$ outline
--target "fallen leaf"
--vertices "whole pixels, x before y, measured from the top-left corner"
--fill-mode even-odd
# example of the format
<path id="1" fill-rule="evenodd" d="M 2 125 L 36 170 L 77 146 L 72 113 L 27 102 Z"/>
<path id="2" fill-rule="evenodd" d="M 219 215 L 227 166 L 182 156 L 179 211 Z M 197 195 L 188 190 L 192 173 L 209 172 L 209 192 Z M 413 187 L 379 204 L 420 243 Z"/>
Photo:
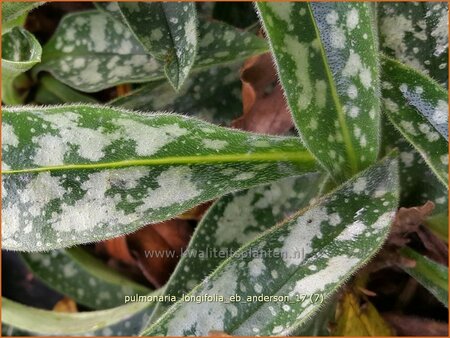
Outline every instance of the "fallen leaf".
<path id="1" fill-rule="evenodd" d="M 136 232 L 131 234 L 126 237 L 128 246 L 130 251 L 142 272 L 149 282 L 156 288 L 160 287 L 166 283 L 180 258 L 181 253 L 187 246 L 193 231 L 192 227 L 187 221 L 179 219 L 174 219 L 159 223 L 147 226 Z"/>
<path id="2" fill-rule="evenodd" d="M 70 298 L 66 297 L 63 298 L 57 302 L 53 308 L 53 311 L 57 312 L 74 313 L 78 312 L 77 306 L 75 302 L 75 301 Z"/>
<path id="3" fill-rule="evenodd" d="M 346 291 L 343 295 L 339 302 L 338 308 L 336 312 L 336 325 L 333 329 L 332 335 L 340 336 L 392 336 L 393 334 L 392 330 L 380 315 L 372 303 L 363 296 L 359 296 L 351 291 Z"/>
<path id="4" fill-rule="evenodd" d="M 116 238 L 96 243 L 96 251 L 101 254 L 106 255 L 119 261 L 125 264 L 132 265 L 136 265 L 135 259 L 130 254 L 126 239 L 126 236 L 122 236 Z"/>
<path id="5" fill-rule="evenodd" d="M 270 53 L 250 57 L 244 64 L 241 71 L 243 110 L 243 115 L 231 123 L 233 127 L 249 131 L 268 134 L 283 134 L 289 131 L 294 126 L 291 115 L 287 106 L 281 85 L 278 80 L 276 70 Z"/>
<path id="6" fill-rule="evenodd" d="M 448 323 L 439 322 L 437 321 L 425 318 L 405 315 L 393 313 L 386 313 L 382 315 L 385 320 L 393 327 L 399 336 L 448 336 Z"/>

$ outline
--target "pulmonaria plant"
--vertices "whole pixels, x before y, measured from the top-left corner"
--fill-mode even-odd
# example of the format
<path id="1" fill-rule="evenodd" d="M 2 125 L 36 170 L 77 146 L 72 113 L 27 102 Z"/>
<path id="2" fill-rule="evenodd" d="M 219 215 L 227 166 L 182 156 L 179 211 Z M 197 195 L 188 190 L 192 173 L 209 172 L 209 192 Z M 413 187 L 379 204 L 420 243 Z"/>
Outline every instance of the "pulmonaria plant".
<path id="1" fill-rule="evenodd" d="M 34 308 L 3 297 L 2 314 L 4 333 L 58 335 L 207 335 L 215 331 L 236 335 L 322 335 L 327 322 L 335 320 L 332 312 L 338 300 L 333 296 L 369 279 L 368 269 L 361 270 L 379 251 L 414 261 L 413 265 L 399 265 L 447 306 L 447 268 L 408 247 L 393 250 L 389 235 L 398 224 L 395 216 L 399 207 L 419 206 L 429 200 L 434 203 L 434 211 L 421 221 L 446 242 L 448 176 L 447 3 L 390 3 L 256 2 L 255 9 L 265 36 L 254 34 L 255 26 L 245 30 L 210 18 L 214 3 L 198 6 L 194 3 L 98 2 L 93 9 L 66 14 L 44 47 L 23 25 L 30 10 L 44 4 L 3 2 L 2 35 L 2 249 L 18 251 L 30 270 L 52 288 L 93 311 L 77 313 L 61 313 Z M 152 290 L 109 268 L 78 245 L 105 240 L 134 232 L 146 225 L 172 219 L 206 201 L 214 201 L 197 225 L 187 252 L 234 251 L 230 257 L 183 255 L 164 288 Z M 227 128 L 242 108 L 239 73 L 243 60 L 270 51 L 297 131 L 287 135 L 265 135 Z M 127 88 L 129 92 L 108 102 L 96 92 L 114 87 Z M 222 299 L 208 302 L 208 294 Z M 350 334 L 338 324 L 339 334 Z M 386 325 L 373 307 L 377 320 Z"/>

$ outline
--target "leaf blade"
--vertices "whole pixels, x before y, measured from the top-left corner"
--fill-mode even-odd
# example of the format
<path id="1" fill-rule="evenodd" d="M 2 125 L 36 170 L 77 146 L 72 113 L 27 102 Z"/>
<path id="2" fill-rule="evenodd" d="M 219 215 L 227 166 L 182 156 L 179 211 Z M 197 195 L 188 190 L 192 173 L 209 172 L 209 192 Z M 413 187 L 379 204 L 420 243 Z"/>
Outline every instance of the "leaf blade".
<path id="1" fill-rule="evenodd" d="M 43 62 L 35 69 L 35 73 L 42 71 L 48 71 L 60 81 L 74 88 L 84 92 L 94 92 L 123 83 L 138 83 L 154 81 L 165 78 L 164 69 L 158 61 L 147 53 L 139 42 L 133 37 L 131 32 L 123 23 L 100 11 L 85 11 L 85 12 L 66 15 L 61 22 L 52 38 L 44 47 Z M 231 62 L 267 51 L 267 45 L 263 40 L 247 32 L 241 32 L 232 27 L 220 22 L 199 21 L 199 38 L 197 56 L 192 71 L 217 65 Z M 77 46 L 67 47 L 64 43 L 67 31 L 74 31 L 68 37 L 85 42 Z M 95 33 L 86 36 L 85 32 L 87 28 Z"/>
<path id="2" fill-rule="evenodd" d="M 220 294 L 226 299 L 236 294 L 242 296 L 273 295 L 288 295 L 292 297 L 301 294 L 310 295 L 318 292 L 326 299 L 359 267 L 365 264 L 381 246 L 389 231 L 389 227 L 395 213 L 398 201 L 398 183 L 396 158 L 390 157 L 371 167 L 333 192 L 311 208 L 294 216 L 243 247 L 223 263 L 206 279 L 188 295 L 201 297 L 207 294 Z M 321 305 L 307 298 L 304 302 L 297 300 L 287 304 L 285 300 L 251 303 L 246 297 L 246 303 L 238 302 L 227 304 L 222 301 L 196 304 L 191 302 L 179 302 L 172 307 L 155 323 L 144 331 L 144 335 L 177 335 L 188 334 L 199 335 L 206 334 L 211 330 L 225 331 L 230 334 L 249 335 L 254 334 L 253 328 L 258 329 L 256 333 L 261 335 L 288 334 L 299 327 L 305 325 L 306 321 Z M 279 252 L 278 258 L 266 253 L 269 249 Z M 303 250 L 303 254 L 295 255 L 296 250 Z M 268 277 L 275 272 L 277 277 Z M 363 223 L 363 229 L 359 228 Z"/>
<path id="3" fill-rule="evenodd" d="M 164 63 L 165 73 L 169 81 L 176 91 L 179 89 L 186 79 L 194 63 L 197 47 L 197 17 L 195 4 L 191 2 L 177 3 L 147 3 L 143 2 L 133 3 L 124 3 L 118 2 L 119 6 L 123 15 L 129 26 L 147 51 L 157 59 Z"/>
<path id="4" fill-rule="evenodd" d="M 124 304 L 125 296 L 137 295 L 145 295 L 150 293 L 150 289 L 136 283 L 119 274 L 114 270 L 110 269 L 100 261 L 79 248 L 73 248 L 69 250 L 52 251 L 51 253 L 22 253 L 21 256 L 25 261 L 31 272 L 37 277 L 45 282 L 49 287 L 58 291 L 79 303 L 94 309 L 98 310 L 116 307 Z"/>
<path id="5" fill-rule="evenodd" d="M 416 261 L 416 266 L 412 268 L 402 266 L 402 269 L 415 279 L 436 297 L 441 302 L 448 308 L 448 268 L 445 266 L 437 263 L 409 248 L 406 247 L 401 249 L 401 254 Z"/>
<path id="6" fill-rule="evenodd" d="M 409 67 L 383 55 L 382 59 L 383 65 L 383 110 L 391 122 L 422 156 L 425 161 L 444 185 L 448 188 L 448 95 L 446 91 L 432 80 Z"/>
<path id="7" fill-rule="evenodd" d="M 337 180 L 342 181 L 368 166 L 376 160 L 378 150 L 379 102 L 376 94 L 379 87 L 378 80 L 378 65 L 374 35 L 371 26 L 371 13 L 368 4 L 342 3 L 327 4 L 321 3 L 294 3 L 290 4 L 268 3 L 258 3 L 257 6 L 271 45 L 294 120 L 305 144 L 319 161 Z M 322 147 L 324 139 L 328 141 L 332 151 L 323 152 Z"/>
<path id="8" fill-rule="evenodd" d="M 171 114 L 145 115 L 106 107 L 83 105 L 68 105 L 60 107 L 30 107 L 4 108 L 2 122 L 3 164 L 3 246 L 8 249 L 37 251 L 106 239 L 133 231 L 146 224 L 158 222 L 172 217 L 201 203 L 229 192 L 316 170 L 315 161 L 296 138 L 259 135 L 215 126 L 205 122 Z"/>
<path id="9" fill-rule="evenodd" d="M 40 62 L 41 60 L 42 49 L 39 43 L 31 33 L 20 27 L 16 27 L 11 30 L 2 36 L 2 101 L 7 104 L 18 104 L 22 103 L 23 99 L 16 90 L 14 86 L 14 82 L 18 76 L 24 73 Z"/>

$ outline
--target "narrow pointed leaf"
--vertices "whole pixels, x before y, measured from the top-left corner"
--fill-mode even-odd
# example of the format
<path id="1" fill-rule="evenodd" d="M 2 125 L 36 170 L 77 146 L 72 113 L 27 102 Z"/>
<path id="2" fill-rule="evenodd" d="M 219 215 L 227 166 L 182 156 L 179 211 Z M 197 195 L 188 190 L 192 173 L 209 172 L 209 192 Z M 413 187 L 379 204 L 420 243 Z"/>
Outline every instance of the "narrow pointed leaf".
<path id="1" fill-rule="evenodd" d="M 199 297 L 200 303 L 179 301 L 143 334 L 148 335 L 207 335 L 212 329 L 235 335 L 288 335 L 305 324 L 310 317 L 319 310 L 323 301 L 328 298 L 360 267 L 366 263 L 381 246 L 388 233 L 398 202 L 397 162 L 395 158 L 389 157 L 349 181 L 316 204 L 290 218 L 243 247 L 223 263 L 207 278 L 188 295 Z M 201 300 L 206 294 L 223 296 L 222 300 L 211 301 Z M 247 296 L 281 296 L 289 299 L 254 299 Z M 234 295 L 242 296 L 241 302 L 231 300 Z"/>
<path id="2" fill-rule="evenodd" d="M 173 87 L 178 90 L 186 79 L 194 63 L 197 49 L 197 17 L 195 3 L 191 2 L 118 2 L 119 6 L 123 15 L 129 26 L 143 47 L 159 61 L 164 65 L 166 76 Z"/>
<path id="3" fill-rule="evenodd" d="M 341 181 L 352 176 L 375 161 L 378 153 L 379 119 L 378 79 L 379 75 L 376 39 L 373 33 L 370 3 L 345 2 L 328 3 L 316 2 L 290 3 L 260 2 L 257 6 L 270 42 L 278 69 L 280 78 L 295 122 L 305 144 L 323 166 L 337 179 Z M 324 148 L 324 141 L 328 145 Z"/>
<path id="4" fill-rule="evenodd" d="M 27 264 L 31 272 L 46 283 L 52 288 L 73 299 L 78 303 L 97 310 L 110 308 L 125 304 L 124 303 L 125 296 L 144 295 L 150 293 L 149 289 L 130 280 L 105 265 L 100 261 L 80 248 L 73 248 L 69 250 L 57 250 L 47 253 L 22 253 L 22 257 Z"/>
<path id="5" fill-rule="evenodd" d="M 93 92 L 114 86 L 121 83 L 132 82 L 138 83 L 153 81 L 165 78 L 163 65 L 150 55 L 135 38 L 129 28 L 119 21 L 113 19 L 110 15 L 97 11 L 85 11 L 85 12 L 70 14 L 64 17 L 52 38 L 44 47 L 43 62 L 36 68 L 35 72 L 48 71 L 60 81 L 72 87 L 85 92 Z M 198 28 L 199 34 L 197 57 L 193 70 L 243 59 L 268 50 L 265 41 L 250 33 L 239 31 L 235 28 L 219 22 L 211 22 L 201 21 Z"/>
<path id="6" fill-rule="evenodd" d="M 315 161 L 296 138 L 259 135 L 215 126 L 205 122 L 172 114 L 141 114 L 98 106 L 70 105 L 50 108 L 31 107 L 3 108 L 2 127 L 3 210 L 2 225 L 3 248 L 14 250 L 39 251 L 106 239 L 134 231 L 146 224 L 169 219 L 198 204 L 233 191 L 316 170 Z"/>
<path id="7" fill-rule="evenodd" d="M 385 115 L 382 119 L 382 150 L 386 154 L 390 152 L 394 149 L 398 149 L 399 155 L 400 189 L 400 205 L 404 207 L 413 207 L 425 204 L 428 201 L 432 201 L 435 206 L 432 215 L 425 220 L 426 224 L 436 233 L 447 242 L 448 234 L 448 193 L 447 189 L 436 176 L 425 162 L 421 155 L 413 147 L 389 121 Z"/>
<path id="8" fill-rule="evenodd" d="M 385 54 L 420 71 L 434 79 L 444 86 L 448 84 L 448 3 L 444 2 L 380 2 L 377 4 L 378 12 L 378 20 L 380 39 L 380 47 Z"/>
<path id="9" fill-rule="evenodd" d="M 15 27 L 7 33 L 2 36 L 2 101 L 7 104 L 17 104 L 22 103 L 23 99 L 14 87 L 14 81 L 18 76 L 32 68 L 35 65 L 41 61 L 41 56 L 42 50 L 40 45 L 33 35 L 24 29 L 23 28 Z"/>
<path id="10" fill-rule="evenodd" d="M 118 106 L 126 109 L 139 110 L 149 110 L 170 111 L 194 116 L 215 124 L 231 126 L 231 121 L 239 117 L 242 111 L 242 102 L 241 93 L 242 83 L 240 79 L 239 70 L 242 63 L 237 64 L 225 66 L 212 67 L 206 70 L 191 75 L 180 90 L 176 93 L 167 82 L 162 83 L 152 82 L 132 92 L 125 96 L 120 97 L 110 102 L 111 105 Z"/>
<path id="11" fill-rule="evenodd" d="M 183 294 L 188 292 L 199 283 L 224 260 L 243 245 L 253 240 L 263 232 L 297 211 L 307 206 L 312 199 L 317 196 L 323 176 L 318 174 L 311 174 L 299 177 L 289 178 L 267 185 L 231 194 L 223 197 L 214 203 L 198 225 L 195 232 L 185 253 L 171 277 L 165 289 L 165 295 L 174 295 L 180 298 Z M 157 305 L 152 315 L 152 320 L 158 318 L 172 303 L 164 302 Z M 213 250 L 224 253 L 212 255 Z"/>
<path id="12" fill-rule="evenodd" d="M 33 10 L 35 8 L 40 6 L 46 2 L 23 2 L 3 1 L 1 5 L 2 7 L 2 34 L 7 32 L 14 27 L 22 24 L 29 11 Z"/>
<path id="13" fill-rule="evenodd" d="M 31 307 L 15 302 L 6 298 L 2 298 L 2 324 L 10 325 L 15 328 L 40 335 L 78 335 L 82 334 L 99 335 L 110 335 L 114 333 L 117 335 L 131 335 L 139 330 L 142 319 L 142 317 L 136 316 L 145 309 L 152 306 L 154 302 L 136 302 L 123 305 L 112 309 L 88 312 L 70 313 L 66 313 L 44 310 Z"/>
<path id="14" fill-rule="evenodd" d="M 441 302 L 448 308 L 448 267 L 435 262 L 411 249 L 406 247 L 401 250 L 402 255 L 414 260 L 416 264 L 415 268 L 402 267 L 404 271 L 405 271 L 414 278 L 421 284 Z"/>
<path id="15" fill-rule="evenodd" d="M 382 79 L 383 83 L 383 110 L 393 124 L 421 155 L 443 184 L 448 188 L 448 95 L 446 91 L 432 80 L 413 69 L 387 57 L 382 57 L 383 69 Z"/>

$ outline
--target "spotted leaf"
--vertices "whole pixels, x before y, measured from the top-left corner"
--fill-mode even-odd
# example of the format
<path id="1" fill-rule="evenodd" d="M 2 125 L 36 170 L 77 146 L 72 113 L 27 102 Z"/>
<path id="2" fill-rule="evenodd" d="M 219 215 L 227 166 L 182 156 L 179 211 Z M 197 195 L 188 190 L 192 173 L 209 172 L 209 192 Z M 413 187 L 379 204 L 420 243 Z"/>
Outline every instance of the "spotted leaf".
<path id="1" fill-rule="evenodd" d="M 93 309 L 103 309 L 112 308 L 124 304 L 125 296 L 144 295 L 151 293 L 149 289 L 130 280 L 123 276 L 80 248 L 74 248 L 67 250 L 57 250 L 47 253 L 22 253 L 22 257 L 25 261 L 33 275 L 44 281 L 52 288 L 73 299 L 78 303 Z"/>
<path id="2" fill-rule="evenodd" d="M 398 149 L 399 155 L 400 191 L 400 205 L 404 207 L 412 207 L 425 204 L 428 201 L 432 201 L 435 206 L 432 215 L 425 220 L 426 224 L 437 234 L 446 241 L 448 236 L 448 193 L 447 189 L 436 176 L 425 162 L 423 158 L 419 153 L 401 134 L 388 120 L 386 116 L 382 117 L 382 150 L 385 154 L 390 152 L 394 149 Z"/>
<path id="3" fill-rule="evenodd" d="M 196 205 L 224 194 L 282 178 L 316 170 L 315 161 L 297 138 L 260 135 L 218 127 L 208 123 L 172 114 L 142 114 L 97 106 L 79 105 L 45 108 L 33 107 L 3 108 L 2 128 L 3 204 L 2 231 L 3 247 L 12 250 L 45 250 L 106 239 L 134 231 L 143 225 L 169 219 Z"/>
<path id="4" fill-rule="evenodd" d="M 24 29 L 19 27 L 16 27 L 11 30 L 2 36 L 2 101 L 7 104 L 19 104 L 23 102 L 23 97 L 17 91 L 14 84 L 17 77 L 30 69 L 35 65 L 41 61 L 41 56 L 42 50 L 40 45 L 33 35 Z"/>
<path id="5" fill-rule="evenodd" d="M 92 335 L 96 336 L 121 335 L 135 335 L 141 328 L 144 310 L 154 305 L 154 302 L 135 302 L 119 306 L 111 309 L 87 312 L 73 313 L 67 313 L 44 310 L 31 307 L 15 302 L 6 298 L 2 298 L 2 324 L 10 325 L 14 328 L 26 331 L 30 334 L 45 335 Z"/>
<path id="6" fill-rule="evenodd" d="M 94 92 L 126 82 L 141 83 L 165 78 L 164 66 L 146 51 L 127 26 L 103 12 L 97 11 L 87 11 L 70 14 L 64 17 L 54 35 L 44 47 L 43 54 L 43 62 L 35 68 L 35 72 L 48 71 L 60 81 L 72 87 L 85 92 Z M 198 29 L 198 49 L 196 59 L 192 70 L 230 62 L 264 52 L 267 48 L 266 42 L 250 33 L 240 31 L 223 23 L 200 21 Z"/>
<path id="7" fill-rule="evenodd" d="M 223 125 L 231 125 L 231 121 L 238 117 L 242 110 L 241 89 L 242 85 L 239 75 L 239 68 L 242 63 L 230 65 L 213 67 L 199 72 L 190 76 L 182 87 L 178 92 L 174 92 L 171 86 L 166 82 L 160 83 L 156 82 L 152 82 L 139 88 L 125 96 L 120 97 L 110 102 L 111 105 L 117 106 L 128 109 L 139 110 L 148 110 L 171 111 L 184 114 L 193 115 L 207 121 Z"/>
<path id="8" fill-rule="evenodd" d="M 448 267 L 437 263 L 409 248 L 406 247 L 401 250 L 402 255 L 408 258 L 414 260 L 416 263 L 415 267 L 402 267 L 405 271 L 432 293 L 435 297 L 447 307 L 448 307 Z"/>
<path id="9" fill-rule="evenodd" d="M 375 161 L 378 154 L 379 122 L 378 76 L 379 72 L 376 39 L 373 31 L 370 5 L 366 3 L 344 2 L 329 3 L 315 2 L 292 3 L 260 2 L 257 6 L 270 42 L 281 81 L 286 94 L 288 103 L 300 134 L 305 144 L 318 160 L 337 180 L 342 181 L 352 176 Z"/>
<path id="10" fill-rule="evenodd" d="M 156 322 L 143 333 L 147 335 L 207 335 L 209 331 L 216 330 L 235 335 L 287 335 L 306 324 L 307 320 L 320 309 L 322 302 L 328 298 L 360 267 L 370 259 L 382 245 L 387 235 L 397 207 L 398 199 L 397 163 L 395 158 L 388 157 L 347 182 L 312 206 L 266 232 L 255 240 L 242 247 L 223 263 L 188 295 L 199 303 L 180 301 L 173 306 Z M 215 295 L 223 297 L 208 302 L 206 295 Z M 263 296 L 278 297 L 269 299 Z M 239 302 L 236 295 L 241 297 Z"/>
<path id="11" fill-rule="evenodd" d="M 173 87 L 178 90 L 186 79 L 194 63 L 197 49 L 197 17 L 195 3 L 191 2 L 118 2 L 119 6 L 124 17 L 133 32 L 145 49 L 164 65 L 166 76 Z"/>
<path id="12" fill-rule="evenodd" d="M 380 47 L 386 54 L 428 75 L 444 86 L 448 83 L 448 6 L 446 2 L 381 2 L 377 4 Z"/>
<path id="13" fill-rule="evenodd" d="M 448 94 L 442 87 L 426 76 L 413 69 L 387 57 L 382 57 L 383 69 L 382 80 L 383 110 L 393 124 L 421 155 L 426 162 L 444 185 L 448 188 Z"/>
<path id="14" fill-rule="evenodd" d="M 180 297 L 202 281 L 212 271 L 219 266 L 222 261 L 243 245 L 253 240 L 263 232 L 293 213 L 307 206 L 318 193 L 324 176 L 318 174 L 310 174 L 305 176 L 289 178 L 267 185 L 227 195 L 216 201 L 198 225 L 195 232 L 185 253 L 168 283 L 165 289 L 165 294 Z M 152 320 L 157 318 L 171 305 L 169 301 L 157 305 L 152 315 Z M 223 253 L 223 255 L 206 255 L 214 249 Z"/>

